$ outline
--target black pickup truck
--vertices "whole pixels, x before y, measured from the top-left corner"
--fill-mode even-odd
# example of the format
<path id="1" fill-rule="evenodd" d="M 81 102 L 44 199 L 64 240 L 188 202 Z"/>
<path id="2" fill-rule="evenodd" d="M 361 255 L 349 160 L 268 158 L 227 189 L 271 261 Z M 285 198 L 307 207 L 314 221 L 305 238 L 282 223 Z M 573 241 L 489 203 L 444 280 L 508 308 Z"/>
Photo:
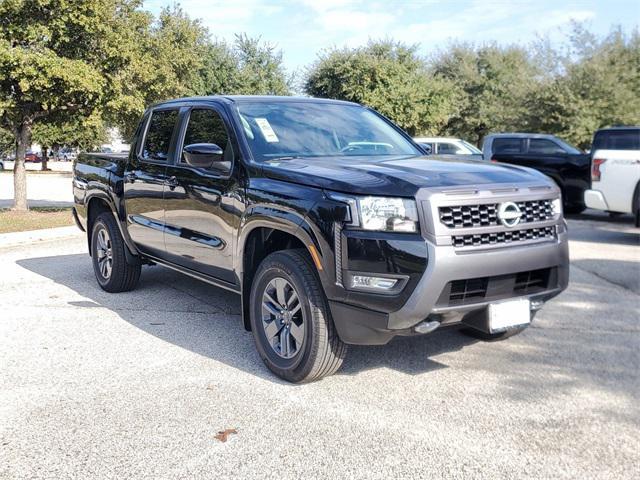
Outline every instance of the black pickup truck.
<path id="1" fill-rule="evenodd" d="M 579 150 L 557 137 L 547 134 L 521 133 L 501 133 L 485 136 L 483 143 L 483 155 L 485 160 L 501 163 L 505 163 L 523 166 L 535 169 L 545 174 L 554 180 L 561 190 L 563 198 L 563 205 L 565 213 L 581 213 L 586 207 L 584 201 L 584 194 L 591 184 L 591 160 L 590 155 Z"/>
<path id="2" fill-rule="evenodd" d="M 543 174 L 521 167 L 427 157 L 405 132 L 371 109 L 347 102 L 291 97 L 204 97 L 170 100 L 147 109 L 135 134 L 129 155 L 82 154 L 74 165 L 74 214 L 80 228 L 85 230 L 97 281 L 106 292 L 122 292 L 135 288 L 143 265 L 159 264 L 240 294 L 244 327 L 252 332 L 260 355 L 274 373 L 292 382 L 310 381 L 335 372 L 344 360 L 348 344 L 383 344 L 396 336 L 418 335 L 450 327 L 487 339 L 501 339 L 523 330 L 543 303 L 561 292 L 569 281 L 567 236 L 558 187 Z"/>

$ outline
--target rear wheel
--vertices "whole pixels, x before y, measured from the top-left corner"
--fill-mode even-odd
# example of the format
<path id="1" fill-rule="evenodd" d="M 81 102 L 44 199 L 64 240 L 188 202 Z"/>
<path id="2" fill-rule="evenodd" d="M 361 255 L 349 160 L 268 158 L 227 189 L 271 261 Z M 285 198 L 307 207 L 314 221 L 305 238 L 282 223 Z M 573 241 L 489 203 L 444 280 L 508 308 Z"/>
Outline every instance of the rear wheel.
<path id="1" fill-rule="evenodd" d="M 91 253 L 95 276 L 101 288 L 106 291 L 114 293 L 128 291 L 134 289 L 139 280 L 141 269 L 141 264 L 132 264 L 127 261 L 124 242 L 114 217 L 109 211 L 99 215 L 92 228 L 91 245 Z"/>
<path id="2" fill-rule="evenodd" d="M 250 319 L 253 336 L 258 352 L 268 368 L 278 376 L 288 381 L 296 383 L 312 381 L 334 373 L 339 369 L 346 355 L 347 347 L 338 336 L 319 279 L 308 255 L 304 250 L 286 250 L 273 253 L 263 260 L 253 280 L 250 299 L 251 309 Z"/>

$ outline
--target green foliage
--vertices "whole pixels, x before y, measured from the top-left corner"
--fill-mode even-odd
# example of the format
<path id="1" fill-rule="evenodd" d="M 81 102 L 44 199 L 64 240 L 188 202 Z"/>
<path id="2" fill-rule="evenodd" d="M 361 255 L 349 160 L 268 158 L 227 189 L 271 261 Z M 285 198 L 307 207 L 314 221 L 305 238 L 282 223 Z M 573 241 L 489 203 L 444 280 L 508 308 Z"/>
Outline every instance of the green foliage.
<path id="1" fill-rule="evenodd" d="M 15 146 L 15 138 L 13 134 L 8 130 L 4 128 L 0 128 L 0 159 L 10 154 L 14 150 Z"/>
<path id="2" fill-rule="evenodd" d="M 390 41 L 371 42 L 365 47 L 350 49 L 332 50 L 324 54 L 309 70 L 304 87 L 307 94 L 314 96 L 341 99 L 365 104 L 377 110 L 397 123 L 411 134 L 436 133 L 456 110 L 453 100 L 454 86 L 449 82 L 436 78 L 428 72 L 424 60 L 418 57 L 415 46 L 410 47 Z"/>
<path id="3" fill-rule="evenodd" d="M 74 116 L 69 118 L 65 116 L 54 121 L 40 122 L 35 123 L 32 134 L 34 142 L 51 149 L 56 149 L 64 146 L 75 147 L 87 151 L 94 150 L 107 140 L 107 130 L 102 117 L 101 112 L 97 111 L 88 117 L 84 117 Z"/>
<path id="4" fill-rule="evenodd" d="M 603 127 L 617 125 L 640 125 L 640 35 L 637 29 L 627 36 L 618 28 L 602 39 L 598 39 L 578 25 L 574 27 L 570 40 L 569 52 L 559 59 L 562 72 L 539 84 L 531 93 L 527 106 L 530 113 L 532 127 L 537 130 L 555 133 L 584 148 L 588 148 L 594 131 Z"/>
<path id="5" fill-rule="evenodd" d="M 501 131 L 528 130 L 525 101 L 541 72 L 537 68 L 526 49 L 521 47 L 500 47 L 496 45 L 488 45 L 477 48 L 469 45 L 454 45 L 434 61 L 432 67 L 436 76 L 451 81 L 458 89 L 459 112 L 449 120 L 444 130 L 447 133 L 469 139 L 478 143 L 487 133 Z"/>

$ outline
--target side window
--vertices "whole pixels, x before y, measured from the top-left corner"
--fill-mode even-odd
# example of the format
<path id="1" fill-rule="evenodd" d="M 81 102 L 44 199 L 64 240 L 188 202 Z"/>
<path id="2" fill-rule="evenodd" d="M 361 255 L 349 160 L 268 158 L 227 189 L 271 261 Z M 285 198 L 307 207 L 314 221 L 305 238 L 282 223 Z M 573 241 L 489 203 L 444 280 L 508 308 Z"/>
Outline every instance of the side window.
<path id="1" fill-rule="evenodd" d="M 520 138 L 494 138 L 492 145 L 492 153 L 501 154 L 517 154 L 522 153 L 522 142 Z"/>
<path id="2" fill-rule="evenodd" d="M 465 153 L 464 151 L 455 145 L 451 143 L 440 143 L 438 149 L 438 153 L 441 154 L 461 154 Z"/>
<path id="3" fill-rule="evenodd" d="M 172 134 L 178 118 L 178 110 L 161 110 L 152 112 L 142 151 L 142 157 L 146 159 L 157 161 L 167 161 L 168 157 Z"/>
<path id="4" fill-rule="evenodd" d="M 230 171 L 233 156 L 233 152 L 228 133 L 223 120 L 215 110 L 202 108 L 203 109 L 193 109 L 190 113 L 184 140 L 181 162 L 198 168 L 205 168 L 220 171 Z"/>
<path id="5" fill-rule="evenodd" d="M 529 153 L 540 154 L 558 154 L 567 153 L 561 147 L 554 142 L 550 140 L 546 139 L 531 139 L 529 145 Z"/>

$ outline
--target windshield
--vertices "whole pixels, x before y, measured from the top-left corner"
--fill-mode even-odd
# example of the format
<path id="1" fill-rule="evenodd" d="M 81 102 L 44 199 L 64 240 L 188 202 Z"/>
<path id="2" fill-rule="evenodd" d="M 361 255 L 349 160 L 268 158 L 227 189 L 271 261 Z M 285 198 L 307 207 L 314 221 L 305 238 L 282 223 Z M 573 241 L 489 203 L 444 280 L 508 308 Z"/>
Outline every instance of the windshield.
<path id="1" fill-rule="evenodd" d="M 581 152 L 580 150 L 564 141 L 563 140 L 556 137 L 557 141 L 562 145 L 567 153 L 574 154 L 580 154 Z"/>
<path id="2" fill-rule="evenodd" d="M 363 107 L 355 105 L 303 102 L 241 102 L 237 108 L 249 146 L 255 159 L 261 161 L 291 157 L 349 156 L 422 155 L 413 144 L 375 113 Z"/>
<path id="3" fill-rule="evenodd" d="M 461 142 L 465 147 L 469 149 L 471 154 L 482 154 L 482 151 L 467 141 L 461 140 Z"/>

